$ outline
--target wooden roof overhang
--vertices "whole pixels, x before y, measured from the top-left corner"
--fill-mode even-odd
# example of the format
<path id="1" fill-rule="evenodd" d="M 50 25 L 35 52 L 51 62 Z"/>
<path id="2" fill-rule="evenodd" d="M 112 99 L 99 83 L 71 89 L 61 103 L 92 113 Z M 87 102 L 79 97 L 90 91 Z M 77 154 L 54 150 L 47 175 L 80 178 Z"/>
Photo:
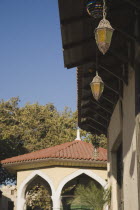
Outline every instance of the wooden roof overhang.
<path id="1" fill-rule="evenodd" d="M 90 83 L 95 75 L 96 69 L 97 48 L 94 36 L 94 31 L 101 19 L 94 19 L 87 14 L 86 7 L 87 0 L 58 0 L 59 3 L 60 19 L 62 38 L 64 61 L 65 68 L 70 68 L 77 67 L 78 98 L 78 123 L 81 128 L 94 133 L 100 134 L 102 133 L 107 134 L 107 129 L 115 106 L 120 96 L 122 97 L 123 83 L 127 84 L 128 72 L 128 64 L 133 65 L 135 48 L 135 42 L 140 43 L 140 38 L 136 36 L 135 29 L 136 22 L 140 16 L 140 4 L 139 0 L 106 0 L 108 9 L 107 18 L 115 30 L 113 36 L 111 46 L 107 53 L 103 56 L 98 50 L 98 68 L 99 74 L 102 78 L 105 84 L 105 89 L 98 103 L 92 96 L 90 88 Z"/>

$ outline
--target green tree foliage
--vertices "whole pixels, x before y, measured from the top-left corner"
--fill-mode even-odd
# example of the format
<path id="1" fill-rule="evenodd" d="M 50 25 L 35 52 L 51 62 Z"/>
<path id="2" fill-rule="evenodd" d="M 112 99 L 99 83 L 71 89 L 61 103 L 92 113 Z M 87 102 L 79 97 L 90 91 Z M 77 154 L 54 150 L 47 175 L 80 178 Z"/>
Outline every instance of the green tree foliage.
<path id="1" fill-rule="evenodd" d="M 12 99 L 6 102 L 3 101 L 3 99 L 0 103 L 0 153 L 2 158 L 7 158 L 12 156 L 21 154 L 26 152 L 26 151 L 22 146 L 21 135 L 22 135 L 19 117 L 20 117 L 20 111 L 18 107 L 19 98 L 13 98 Z"/>
<path id="2" fill-rule="evenodd" d="M 12 98 L 8 101 L 1 100 L 0 103 L 0 160 L 7 158 L 38 150 L 70 141 L 72 141 L 76 138 L 77 120 L 77 112 L 72 112 L 67 106 L 62 112 L 58 112 L 54 105 L 50 103 L 43 106 L 38 104 L 39 103 L 33 104 L 27 104 L 23 107 L 19 107 L 19 102 L 20 102 L 19 98 Z M 85 141 L 89 141 L 94 140 L 95 136 L 93 136 L 85 131 L 81 131 L 81 135 Z M 106 144 L 106 138 L 101 136 L 98 138 L 103 140 L 103 144 Z M 0 170 L 0 176 L 4 178 L 1 174 L 3 174 L 3 170 Z"/>
<path id="3" fill-rule="evenodd" d="M 84 141 L 92 143 L 95 147 L 102 147 L 106 149 L 107 147 L 107 139 L 105 135 L 103 134 L 99 135 L 101 136 L 95 134 L 91 134 L 90 133 L 86 134 L 86 137 L 84 139 Z"/>
<path id="4" fill-rule="evenodd" d="M 21 135 L 19 123 L 19 114 L 20 114 L 18 106 L 19 99 L 17 98 L 11 98 L 10 100 L 5 102 L 6 101 L 1 100 L 0 103 L 0 160 L 14 156 L 26 153 L 27 151 L 23 146 L 23 144 L 21 140 Z M 0 167 L 0 183 L 4 183 L 5 181 L 6 180 L 11 182 L 11 181 L 15 179 L 15 176 L 11 174 L 8 173 L 5 169 Z"/>
<path id="5" fill-rule="evenodd" d="M 39 183 L 35 184 L 27 193 L 26 196 L 26 200 L 27 210 L 33 210 L 37 209 L 46 210 L 50 210 L 51 208 L 51 196 L 48 189 L 46 187 Z"/>
<path id="6" fill-rule="evenodd" d="M 1 159 L 14 156 L 19 155 L 26 152 L 30 152 L 45 148 L 66 142 L 74 140 L 76 133 L 76 113 L 73 113 L 70 109 L 66 108 L 61 113 L 57 111 L 53 104 L 47 104 L 43 106 L 38 104 L 27 104 L 21 108 L 18 107 L 19 99 L 17 98 L 13 98 L 8 101 L 0 101 L 0 133 L 1 155 Z"/>
<path id="7" fill-rule="evenodd" d="M 103 188 L 96 185 L 92 182 L 90 182 L 89 185 L 85 186 L 83 185 L 79 185 L 77 186 L 74 194 L 75 198 L 70 201 L 71 205 L 80 205 L 85 206 L 86 209 L 103 210 L 103 207 L 105 203 L 104 198 L 104 190 Z"/>

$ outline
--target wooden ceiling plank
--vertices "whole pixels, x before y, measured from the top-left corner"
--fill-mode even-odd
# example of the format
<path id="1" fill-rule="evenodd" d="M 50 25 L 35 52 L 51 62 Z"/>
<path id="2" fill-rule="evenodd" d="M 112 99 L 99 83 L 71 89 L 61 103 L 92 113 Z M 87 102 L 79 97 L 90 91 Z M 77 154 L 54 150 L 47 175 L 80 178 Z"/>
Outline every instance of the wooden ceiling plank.
<path id="1" fill-rule="evenodd" d="M 81 21 L 86 18 L 91 19 L 89 15 L 88 14 L 86 15 L 78 16 L 72 17 L 65 19 L 63 19 L 60 21 L 62 26 L 64 26 L 68 24 L 71 24 L 77 21 Z"/>
<path id="2" fill-rule="evenodd" d="M 109 99 L 103 95 L 101 97 L 113 105 L 115 105 L 115 103 L 114 103 Z"/>
<path id="3" fill-rule="evenodd" d="M 103 134 L 103 131 L 96 131 L 98 130 L 92 127 L 91 129 L 91 126 L 88 125 L 90 124 L 86 124 L 86 128 L 85 129 L 85 125 L 81 124 L 77 125 L 82 129 L 87 131 L 88 132 L 89 132 L 93 134 L 99 134 L 97 135 Z"/>
<path id="4" fill-rule="evenodd" d="M 104 82 L 105 87 L 111 90 L 118 95 L 119 95 L 119 92 L 105 83 Z"/>
<path id="5" fill-rule="evenodd" d="M 92 103 L 98 106 L 111 115 L 112 115 L 112 111 L 109 110 L 105 108 L 105 107 L 98 103 L 92 100 L 91 101 Z"/>
<path id="6" fill-rule="evenodd" d="M 63 45 L 63 49 L 65 50 L 76 47 L 85 43 L 86 43 L 90 42 L 93 38 L 94 37 L 90 37 L 90 38 L 79 41 L 70 43 L 68 44 Z"/>
<path id="7" fill-rule="evenodd" d="M 108 123 L 108 119 L 102 115 L 98 112 L 96 112 L 96 111 L 89 108 L 87 112 L 91 114 L 89 115 L 93 115 L 96 114 Z M 83 117 L 84 117 L 82 113 L 81 115 Z M 86 113 L 85 114 L 86 116 Z"/>
<path id="8" fill-rule="evenodd" d="M 89 71 L 84 72 L 82 76 L 84 77 L 82 78 L 94 77 L 95 75 L 95 70 L 92 71 L 94 72 L 87 72 Z M 120 79 L 118 80 L 124 81 L 122 80 L 123 76 L 122 75 L 118 75 L 119 78 L 115 77 L 115 79 Z M 102 72 L 102 69 L 100 67 L 99 72 L 103 73 Z M 92 69 L 91 67 L 90 69 Z M 113 67 L 112 66 L 112 68 L 113 68 Z M 104 70 L 103 69 L 103 71 L 104 71 Z M 122 78 L 121 79 L 121 77 L 122 77 Z"/>
<path id="9" fill-rule="evenodd" d="M 108 125 L 109 119 L 108 120 L 106 115 L 106 118 L 104 117 L 102 113 L 96 112 L 94 109 L 94 111 L 90 108 L 89 108 L 85 110 L 87 111 L 85 112 L 80 115 L 82 119 L 83 118 L 87 118 L 89 116 L 96 118 L 96 116 L 103 122 L 107 125 Z"/>
<path id="10" fill-rule="evenodd" d="M 87 119 L 88 119 L 95 122 L 100 125 L 106 129 L 108 129 L 106 128 L 108 127 L 103 124 L 98 120 L 98 121 L 91 117 L 87 117 Z"/>
<path id="11" fill-rule="evenodd" d="M 96 128 L 93 126 L 89 124 L 87 124 L 87 125 L 95 130 L 96 130 L 100 133 L 102 134 L 105 133 L 101 130 L 97 128 Z"/>
<path id="12" fill-rule="evenodd" d="M 103 66 L 104 65 L 99 64 L 98 67 L 107 72 L 118 79 L 123 81 L 122 75 L 119 75 L 113 72 L 109 69 L 108 68 Z M 93 64 L 96 65 L 96 63 Z"/>

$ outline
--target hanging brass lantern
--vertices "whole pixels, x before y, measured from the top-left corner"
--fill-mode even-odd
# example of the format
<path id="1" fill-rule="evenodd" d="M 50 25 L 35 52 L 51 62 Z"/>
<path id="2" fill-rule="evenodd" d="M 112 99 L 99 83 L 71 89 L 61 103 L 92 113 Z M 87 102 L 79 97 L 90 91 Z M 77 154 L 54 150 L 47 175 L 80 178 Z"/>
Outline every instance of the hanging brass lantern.
<path id="1" fill-rule="evenodd" d="M 110 23 L 106 18 L 106 9 L 105 0 L 103 0 L 103 18 L 99 23 L 98 27 L 95 30 L 95 39 L 98 47 L 100 51 L 104 54 L 107 52 L 110 46 L 113 33 L 114 29 L 111 27 Z"/>
<path id="2" fill-rule="evenodd" d="M 96 71 L 96 76 L 95 76 L 90 84 L 93 96 L 95 99 L 96 100 L 98 101 L 102 94 L 104 89 L 104 83 L 101 78 L 102 77 L 98 76 L 98 74 Z"/>
<path id="3" fill-rule="evenodd" d="M 97 28 L 95 30 L 95 37 L 97 45 L 100 51 L 104 54 L 108 51 L 109 48 L 111 43 L 111 39 L 113 34 L 114 29 L 111 26 L 108 20 L 104 19 L 102 19 L 99 24 Z"/>

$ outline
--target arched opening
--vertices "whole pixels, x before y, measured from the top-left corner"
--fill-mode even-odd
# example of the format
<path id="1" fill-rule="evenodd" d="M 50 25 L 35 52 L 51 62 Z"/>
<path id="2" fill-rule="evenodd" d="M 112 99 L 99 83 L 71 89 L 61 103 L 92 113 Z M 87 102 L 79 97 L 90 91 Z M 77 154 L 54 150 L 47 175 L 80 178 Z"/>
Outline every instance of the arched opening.
<path id="1" fill-rule="evenodd" d="M 25 200 L 26 210 L 48 210 L 52 209 L 52 199 L 51 201 L 52 192 L 50 186 L 48 182 L 38 175 L 37 174 L 34 178 L 29 181 L 25 191 Z"/>
<path id="2" fill-rule="evenodd" d="M 80 210 L 88 210 L 93 209 L 93 205 L 91 204 L 90 203 L 92 199 L 92 202 L 95 202 L 94 196 L 97 200 L 97 195 L 95 195 L 94 192 L 97 194 L 98 192 L 102 192 L 99 194 L 102 195 L 103 191 L 103 186 L 98 182 L 89 176 L 83 173 L 69 181 L 63 186 L 61 194 L 61 209 L 64 210 L 70 210 L 75 209 Z M 84 204 L 86 203 L 81 200 L 80 196 L 77 196 L 78 192 L 78 190 L 83 190 L 83 193 L 87 193 L 84 189 L 88 189 L 88 187 L 92 189 L 92 194 L 89 193 L 91 197 L 90 199 L 89 197 L 89 204 Z M 84 195 L 87 196 L 86 194 Z M 100 200 L 99 202 L 101 202 Z"/>
<path id="3" fill-rule="evenodd" d="M 48 183 L 51 189 L 51 195 L 53 196 L 55 192 L 55 189 L 52 181 L 49 176 L 45 174 L 39 170 L 36 170 L 34 171 L 30 174 L 27 177 L 21 184 L 19 187 L 17 197 L 17 209 L 20 210 L 26 210 L 26 195 L 25 197 L 26 193 L 24 193 L 28 191 L 26 190 L 29 185 L 37 176 L 42 177 L 42 179 Z"/>

